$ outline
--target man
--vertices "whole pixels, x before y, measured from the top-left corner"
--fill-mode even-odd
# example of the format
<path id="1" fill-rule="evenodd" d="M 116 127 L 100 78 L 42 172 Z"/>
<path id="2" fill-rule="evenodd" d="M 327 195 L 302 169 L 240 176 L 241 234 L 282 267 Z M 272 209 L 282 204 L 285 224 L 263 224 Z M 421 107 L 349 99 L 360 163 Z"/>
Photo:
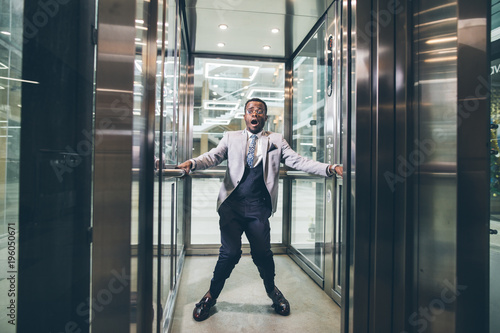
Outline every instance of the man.
<path id="1" fill-rule="evenodd" d="M 270 228 L 268 218 L 276 211 L 278 192 L 280 160 L 291 168 L 323 176 L 330 176 L 336 173 L 342 176 L 342 167 L 338 165 L 330 165 L 310 160 L 301 156 L 292 150 L 281 134 L 263 131 L 267 118 L 267 104 L 263 101 L 254 97 L 246 102 L 244 119 L 246 124 L 246 130 L 226 132 L 217 147 L 200 156 L 178 165 L 177 168 L 183 169 L 188 173 L 195 170 L 202 170 L 218 165 L 224 160 L 228 160 L 226 174 L 218 197 L 217 208 L 220 218 L 221 245 L 218 260 L 211 280 L 210 289 L 196 305 L 192 317 L 199 322 L 209 317 L 210 308 L 214 306 L 226 280 L 241 257 L 241 235 L 245 232 L 250 244 L 252 258 L 263 280 L 267 294 L 272 300 L 275 311 L 282 316 L 290 314 L 290 304 L 274 284 L 275 268 L 270 242 Z"/>

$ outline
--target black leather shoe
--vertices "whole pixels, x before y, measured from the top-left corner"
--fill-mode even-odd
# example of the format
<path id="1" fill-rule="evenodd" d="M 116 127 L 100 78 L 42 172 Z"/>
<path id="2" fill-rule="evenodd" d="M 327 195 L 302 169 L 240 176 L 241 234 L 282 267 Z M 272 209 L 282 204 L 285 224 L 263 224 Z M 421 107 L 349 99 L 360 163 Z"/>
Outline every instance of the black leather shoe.
<path id="1" fill-rule="evenodd" d="M 208 318 L 211 307 L 215 305 L 216 303 L 216 299 L 212 299 L 211 295 L 206 294 L 200 301 L 200 302 L 196 304 L 194 309 L 193 312 L 193 316 L 194 320 L 198 321 L 202 321 Z"/>
<path id="2" fill-rule="evenodd" d="M 277 287 L 275 287 L 273 291 L 267 295 L 272 299 L 273 303 L 272 306 L 275 310 L 275 312 L 281 315 L 285 316 L 289 315 L 290 311 L 290 307 L 289 303 Z"/>

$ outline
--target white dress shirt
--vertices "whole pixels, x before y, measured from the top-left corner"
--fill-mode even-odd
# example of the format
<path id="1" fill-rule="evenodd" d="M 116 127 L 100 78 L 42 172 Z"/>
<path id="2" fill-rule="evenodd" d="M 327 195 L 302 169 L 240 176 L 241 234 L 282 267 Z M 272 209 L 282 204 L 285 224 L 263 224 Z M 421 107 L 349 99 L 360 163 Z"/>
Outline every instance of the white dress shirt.
<path id="1" fill-rule="evenodd" d="M 257 166 L 263 159 L 263 154 L 261 144 L 260 146 L 259 141 L 262 135 L 262 131 L 256 134 L 257 138 L 255 144 L 256 144 L 255 148 L 253 164 L 253 167 Z M 245 130 L 247 135 L 247 144 L 245 156 L 247 156 L 250 143 L 251 139 L 251 135 L 255 134 Z"/>

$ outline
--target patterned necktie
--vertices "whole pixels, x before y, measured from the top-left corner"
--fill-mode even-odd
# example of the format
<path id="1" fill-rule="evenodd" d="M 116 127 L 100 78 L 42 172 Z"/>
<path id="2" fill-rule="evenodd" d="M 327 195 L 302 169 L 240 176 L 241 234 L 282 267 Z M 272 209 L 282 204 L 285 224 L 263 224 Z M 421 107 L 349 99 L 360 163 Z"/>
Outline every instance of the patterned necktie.
<path id="1" fill-rule="evenodd" d="M 254 168 L 253 167 L 254 156 L 256 143 L 257 135 L 253 134 L 250 138 L 250 143 L 247 155 L 247 163 L 250 168 Z"/>

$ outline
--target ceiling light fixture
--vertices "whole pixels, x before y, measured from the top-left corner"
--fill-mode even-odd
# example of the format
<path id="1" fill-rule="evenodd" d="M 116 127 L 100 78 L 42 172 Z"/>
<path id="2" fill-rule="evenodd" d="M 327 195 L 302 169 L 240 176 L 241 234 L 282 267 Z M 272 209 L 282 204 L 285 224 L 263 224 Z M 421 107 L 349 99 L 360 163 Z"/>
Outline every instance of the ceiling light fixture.
<path id="1" fill-rule="evenodd" d="M 275 34 L 280 32 L 280 29 L 276 28 L 274 28 L 270 31 Z"/>
<path id="2" fill-rule="evenodd" d="M 238 65 L 219 63 L 206 63 L 205 68 L 205 78 L 210 79 L 228 80 L 245 81 L 253 81 L 259 70 L 259 67 L 256 66 Z M 212 73 L 215 69 L 217 73 Z M 248 72 L 244 70 L 248 68 Z M 223 73 L 222 77 L 219 73 Z"/>
<path id="3" fill-rule="evenodd" d="M 10 32 L 6 31 L 0 31 L 0 33 L 5 35 L 9 36 L 12 34 Z"/>
<path id="4" fill-rule="evenodd" d="M 263 48 L 264 50 L 268 50 L 271 49 L 271 46 L 267 45 L 264 45 Z"/>
<path id="5" fill-rule="evenodd" d="M 217 27 L 219 27 L 219 29 L 224 30 L 228 29 L 228 26 L 225 24 L 221 24 Z"/>
<path id="6" fill-rule="evenodd" d="M 222 47 L 226 46 L 224 45 L 226 44 L 221 42 L 217 44 L 217 46 L 222 48 Z"/>

